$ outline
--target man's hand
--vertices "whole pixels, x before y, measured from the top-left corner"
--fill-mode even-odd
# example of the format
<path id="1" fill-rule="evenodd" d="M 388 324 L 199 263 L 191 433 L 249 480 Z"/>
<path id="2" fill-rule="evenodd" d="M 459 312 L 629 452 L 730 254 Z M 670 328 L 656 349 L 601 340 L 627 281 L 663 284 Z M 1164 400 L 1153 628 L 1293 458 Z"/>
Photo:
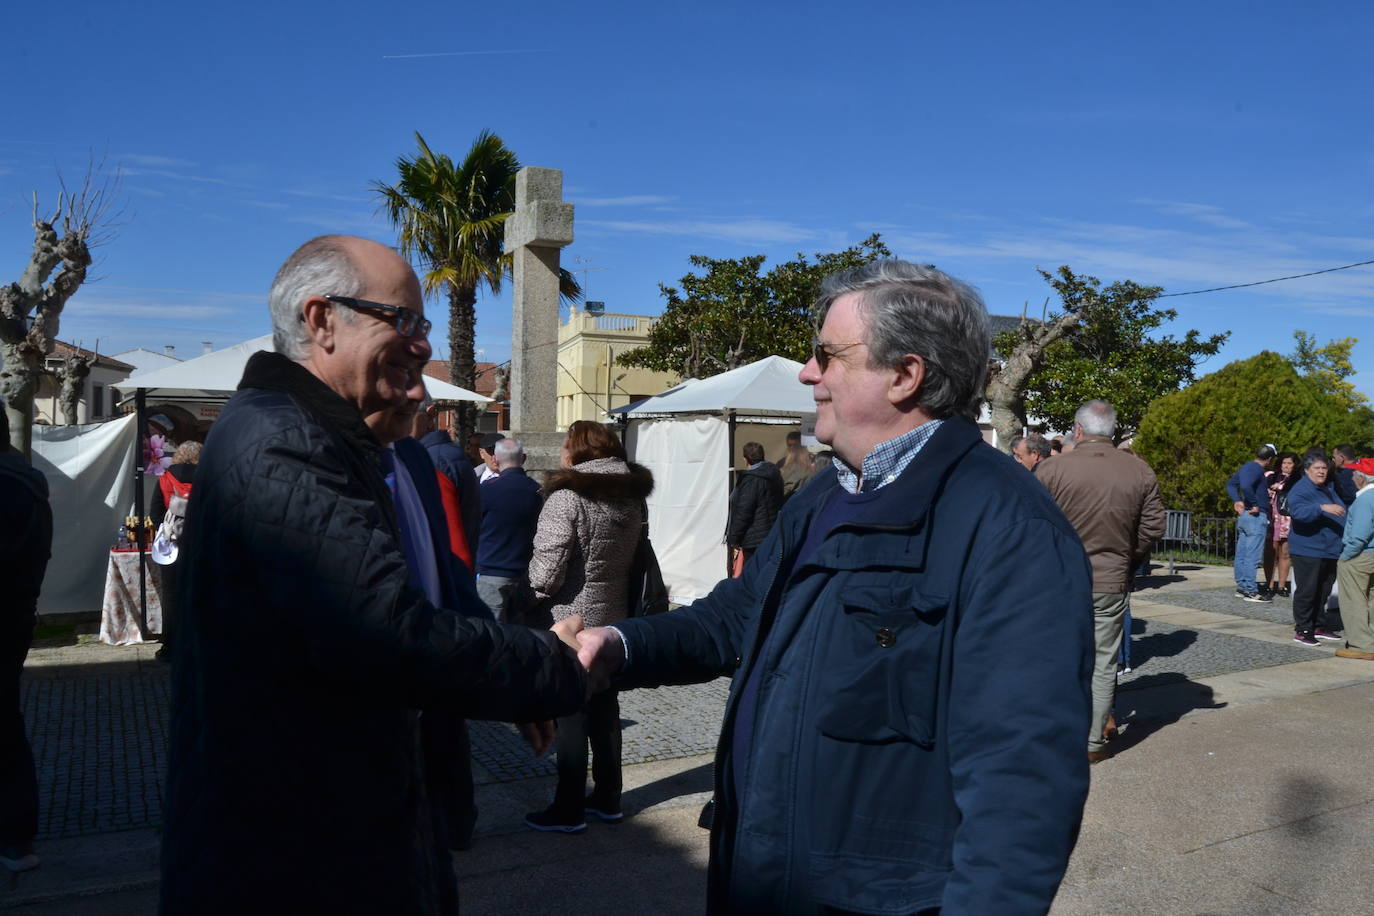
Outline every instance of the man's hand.
<path id="1" fill-rule="evenodd" d="M 582 629 L 582 618 L 578 615 L 573 615 L 557 622 L 551 627 L 552 632 L 563 642 L 576 653 L 580 655 L 580 646 L 577 635 Z"/>
<path id="2" fill-rule="evenodd" d="M 555 724 L 553 719 L 539 722 L 517 724 L 517 727 L 525 741 L 530 745 L 536 757 L 542 756 L 552 744 L 555 733 Z"/>
<path id="3" fill-rule="evenodd" d="M 1236 514 L 1239 515 L 1244 513 L 1244 505 L 1243 501 L 1238 500 L 1233 503 L 1233 508 Z"/>
<path id="4" fill-rule="evenodd" d="M 1261 513 L 1259 507 L 1252 507 L 1248 510 L 1248 514 L 1253 515 L 1257 515 Z"/>
<path id="5" fill-rule="evenodd" d="M 577 636 L 579 642 L 578 659 L 588 671 L 590 692 L 594 693 L 605 689 L 609 686 L 610 678 L 625 664 L 624 645 L 619 634 L 606 626 L 580 631 Z"/>

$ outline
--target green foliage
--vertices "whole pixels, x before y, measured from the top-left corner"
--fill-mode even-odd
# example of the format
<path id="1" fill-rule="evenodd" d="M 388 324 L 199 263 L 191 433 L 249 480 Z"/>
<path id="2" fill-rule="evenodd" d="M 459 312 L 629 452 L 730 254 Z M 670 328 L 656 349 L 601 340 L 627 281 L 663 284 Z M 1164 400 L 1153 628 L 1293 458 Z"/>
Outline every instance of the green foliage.
<path id="1" fill-rule="evenodd" d="M 1352 337 L 1333 339 L 1323 346 L 1318 346 L 1314 336 L 1298 329 L 1294 334 L 1296 348 L 1294 353 L 1288 355 L 1289 361 L 1324 392 L 1349 409 L 1359 408 L 1369 402 L 1347 379 L 1356 372 L 1350 357 L 1358 338 Z"/>
<path id="2" fill-rule="evenodd" d="M 1155 400 L 1145 415 L 1134 443 L 1135 451 L 1155 469 L 1166 506 L 1205 515 L 1230 516 L 1231 503 L 1225 492 L 1225 481 L 1266 442 L 1299 454 L 1313 444 L 1327 448 L 1349 440 L 1366 455 L 1374 433 L 1374 414 L 1366 409 L 1350 411 L 1280 355 L 1266 351 L 1248 359 L 1231 363 L 1188 387 Z"/>
<path id="3" fill-rule="evenodd" d="M 1230 333 L 1203 338 L 1197 330 L 1190 330 L 1181 338 L 1155 334 L 1162 325 L 1177 318 L 1176 311 L 1153 306 L 1161 288 L 1121 280 L 1103 288 L 1096 277 L 1076 275 L 1065 265 L 1054 274 L 1039 271 L 1060 297 L 1063 312 L 1077 313 L 1080 321 L 1064 337 L 1046 349 L 1043 363 L 1027 380 L 1024 399 L 1027 414 L 1042 419 L 1053 429 L 1072 429 L 1074 412 L 1084 403 L 1095 398 L 1110 402 L 1118 412 L 1118 439 L 1135 434 L 1150 402 L 1194 380 L 1197 364 L 1218 352 Z M 998 334 L 993 346 L 1005 359 L 1020 338 L 1016 330 Z"/>
<path id="4" fill-rule="evenodd" d="M 695 255 L 688 259 L 702 274 L 689 273 L 680 280 L 680 289 L 659 284 L 667 305 L 644 346 L 626 352 L 616 359 L 622 365 L 679 373 L 684 377 L 709 377 L 773 354 L 804 361 L 809 353 L 812 336 L 811 307 L 825 275 L 861 265 L 892 254 L 876 233 L 857 245 L 836 253 L 817 253 L 813 262 L 801 254 L 760 274 L 766 256 L 760 255 L 728 260 Z"/>

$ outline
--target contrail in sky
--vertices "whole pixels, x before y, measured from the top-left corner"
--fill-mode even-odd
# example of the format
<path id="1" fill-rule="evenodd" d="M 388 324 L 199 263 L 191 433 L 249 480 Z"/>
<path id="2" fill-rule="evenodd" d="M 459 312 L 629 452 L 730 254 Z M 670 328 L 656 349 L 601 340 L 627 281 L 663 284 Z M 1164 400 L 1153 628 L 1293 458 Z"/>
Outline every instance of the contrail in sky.
<path id="1" fill-rule="evenodd" d="M 461 56 L 537 53 L 537 49 L 515 49 L 511 50 L 484 50 L 426 53 L 394 55 L 383 55 L 381 59 L 410 59 Z"/>

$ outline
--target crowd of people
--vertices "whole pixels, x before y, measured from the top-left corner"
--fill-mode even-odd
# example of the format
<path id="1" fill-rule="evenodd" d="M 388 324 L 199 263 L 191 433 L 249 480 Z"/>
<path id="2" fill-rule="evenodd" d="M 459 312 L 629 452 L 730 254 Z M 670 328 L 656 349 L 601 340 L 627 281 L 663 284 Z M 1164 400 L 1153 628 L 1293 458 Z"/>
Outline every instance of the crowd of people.
<path id="1" fill-rule="evenodd" d="M 199 455 L 174 463 L 163 497 L 169 508 L 191 487 L 173 583 L 172 696 L 160 894 L 163 914 L 280 911 L 454 913 L 458 907 L 451 852 L 470 846 L 476 819 L 466 721 L 514 722 L 537 754 L 556 749 L 557 779 L 550 805 L 524 817 L 530 829 L 571 834 L 623 819 L 619 691 L 732 677 L 714 770 L 707 894 L 712 913 L 1046 912 L 1064 875 L 1087 797 L 1090 765 L 1110 758 L 1111 708 L 1133 574 L 1165 527 L 1157 480 L 1145 461 L 1115 446 L 1116 411 L 1102 400 L 1084 403 L 1060 446 L 1034 433 L 1011 443 L 1012 459 L 989 447 L 971 416 L 981 396 L 990 344 L 987 310 L 972 287 L 932 267 L 888 259 L 830 275 L 821 286 L 812 351 L 799 376 L 816 400 L 816 438 L 832 451 L 813 456 L 793 432 L 776 464 L 756 441 L 743 444 L 725 532 L 732 570 L 705 598 L 665 615 L 631 616 L 630 576 L 654 481 L 605 424 L 573 422 L 543 487 L 527 473 L 524 443 L 495 435 L 455 443 L 426 399 L 420 371 L 431 355 L 421 287 L 411 267 L 390 248 L 356 237 L 322 236 L 298 248 L 280 269 L 268 295 L 276 352 L 255 354 Z M 1374 460 L 1350 461 L 1348 498 L 1324 455 L 1287 456 L 1267 478 L 1270 448 L 1237 475 L 1237 506 L 1251 580 L 1237 588 L 1249 599 L 1270 515 L 1285 517 L 1265 594 L 1297 576 L 1294 605 L 1310 617 L 1330 579 L 1374 576 Z M 238 632 L 245 607 L 271 624 L 272 638 L 244 651 Z M 1367 618 L 1346 621 L 1353 656 L 1374 660 Z M 33 857 L 29 839 L 0 835 L 0 856 Z M 38 486 L 1 459 L 0 474 Z"/>
<path id="2" fill-rule="evenodd" d="M 1374 636 L 1371 632 L 1371 575 L 1374 569 L 1374 505 L 1366 495 L 1374 481 L 1374 459 L 1359 457 L 1351 444 L 1336 445 L 1329 454 L 1317 445 L 1300 455 L 1265 444 L 1227 480 L 1227 491 L 1238 519 L 1234 568 L 1237 598 L 1260 603 L 1291 595 L 1295 643 L 1315 647 L 1325 641 L 1344 643 L 1336 655 L 1374 661 Z M 1340 608 L 1337 614 L 1327 608 L 1338 581 Z M 1262 566 L 1264 581 L 1261 585 L 1255 575 Z"/>

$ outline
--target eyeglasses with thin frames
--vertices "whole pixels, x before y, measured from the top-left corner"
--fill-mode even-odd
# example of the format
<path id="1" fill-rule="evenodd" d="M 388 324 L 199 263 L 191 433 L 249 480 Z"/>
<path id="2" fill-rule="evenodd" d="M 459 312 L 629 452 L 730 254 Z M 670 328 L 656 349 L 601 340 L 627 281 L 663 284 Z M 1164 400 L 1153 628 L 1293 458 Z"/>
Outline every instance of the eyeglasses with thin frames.
<path id="1" fill-rule="evenodd" d="M 391 316 L 388 320 L 399 335 L 404 338 L 411 338 L 417 335 L 426 339 L 433 324 L 412 309 L 405 308 L 352 297 L 327 295 L 324 299 L 356 311 L 380 311 Z"/>
<path id="2" fill-rule="evenodd" d="M 843 344 L 826 343 L 814 338 L 812 346 L 812 355 L 821 371 L 826 371 L 831 360 L 850 348 L 866 345 L 863 341 Z"/>

